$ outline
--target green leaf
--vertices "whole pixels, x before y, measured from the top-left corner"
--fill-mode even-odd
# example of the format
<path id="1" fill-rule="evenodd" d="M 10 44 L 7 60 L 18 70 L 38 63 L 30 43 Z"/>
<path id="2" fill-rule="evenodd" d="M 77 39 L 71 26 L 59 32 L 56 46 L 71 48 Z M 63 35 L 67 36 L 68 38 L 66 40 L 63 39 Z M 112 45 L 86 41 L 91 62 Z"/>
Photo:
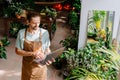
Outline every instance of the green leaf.
<path id="1" fill-rule="evenodd" d="M 7 57 L 5 52 L 2 52 L 0 55 L 1 58 L 7 59 Z"/>

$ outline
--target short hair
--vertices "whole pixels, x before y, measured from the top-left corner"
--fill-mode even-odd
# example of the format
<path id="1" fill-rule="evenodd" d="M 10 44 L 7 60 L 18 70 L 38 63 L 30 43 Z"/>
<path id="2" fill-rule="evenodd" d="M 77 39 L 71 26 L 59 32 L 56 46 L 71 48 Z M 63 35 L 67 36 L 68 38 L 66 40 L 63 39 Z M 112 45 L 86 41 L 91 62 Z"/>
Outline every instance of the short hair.
<path id="1" fill-rule="evenodd" d="M 34 12 L 35 11 L 32 11 L 28 12 L 27 16 L 27 20 L 30 21 L 32 21 L 30 20 L 34 17 L 40 17 L 41 20 L 41 18 L 40 13 Z"/>

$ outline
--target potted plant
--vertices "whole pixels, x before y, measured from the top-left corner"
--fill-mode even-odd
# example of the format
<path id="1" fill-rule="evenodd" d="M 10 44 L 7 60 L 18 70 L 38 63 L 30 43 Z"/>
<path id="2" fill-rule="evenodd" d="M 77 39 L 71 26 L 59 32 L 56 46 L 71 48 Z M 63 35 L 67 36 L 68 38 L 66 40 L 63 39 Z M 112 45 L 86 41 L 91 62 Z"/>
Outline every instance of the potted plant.
<path id="1" fill-rule="evenodd" d="M 31 9 L 27 4 L 19 2 L 12 2 L 10 3 L 9 3 L 7 8 L 4 8 L 4 14 L 8 16 L 6 17 L 15 17 L 16 15 L 17 18 L 26 17 L 27 11 L 27 10 L 31 10 Z M 26 6 L 27 6 L 27 7 L 26 8 Z"/>
<path id="2" fill-rule="evenodd" d="M 43 8 L 40 12 L 41 16 L 44 12 L 45 16 L 46 16 L 53 19 L 57 16 L 57 12 L 54 8 L 47 7 Z"/>
<path id="3" fill-rule="evenodd" d="M 69 48 L 72 42 L 70 43 L 66 41 L 67 42 L 63 42 L 64 45 L 63 46 L 67 47 L 67 48 L 61 56 L 65 55 L 64 56 L 63 58 L 66 60 L 66 66 L 65 66 L 63 71 L 63 75 L 65 75 L 65 80 L 117 80 L 117 75 L 119 71 L 120 66 L 119 64 L 120 60 L 120 56 L 119 53 L 117 53 L 112 43 L 112 39 L 111 35 L 112 31 L 111 32 L 107 26 L 106 29 L 104 31 L 101 29 L 100 28 L 100 32 L 97 33 L 101 35 L 97 35 L 95 39 L 93 37 L 93 40 L 88 40 L 86 46 L 84 48 L 77 50 L 76 50 L 73 48 Z M 101 32 L 102 30 L 102 34 Z M 70 40 L 72 40 L 71 38 Z M 106 37 L 103 37 L 104 36 Z M 74 44 L 74 41 L 73 42 Z"/>
<path id="4" fill-rule="evenodd" d="M 4 9 L 4 14 L 8 16 L 9 17 L 13 17 L 17 14 L 20 14 L 18 15 L 22 14 L 23 4 L 17 2 L 15 3 L 9 3 L 8 7 Z"/>
<path id="5" fill-rule="evenodd" d="M 9 32 L 11 37 L 15 37 L 16 39 L 18 31 L 21 29 L 26 27 L 26 25 L 25 25 L 20 22 L 12 22 L 11 21 L 10 26 Z"/>
<path id="6" fill-rule="evenodd" d="M 4 37 L 4 38 L 0 40 L 0 58 L 2 58 L 7 59 L 6 52 L 6 48 L 4 48 L 10 44 L 10 43 L 7 37 Z"/>
<path id="7" fill-rule="evenodd" d="M 68 23 L 70 26 L 72 30 L 76 30 L 79 29 L 79 19 L 77 13 L 74 11 L 70 11 L 68 17 Z"/>
<path id="8" fill-rule="evenodd" d="M 56 20 L 55 19 L 57 15 L 57 12 L 54 8 L 46 7 L 44 8 L 40 11 L 40 15 L 41 13 L 42 17 L 46 17 L 44 18 L 51 20 L 49 21 L 53 21 L 53 24 L 51 25 L 52 31 L 53 34 L 56 30 Z"/>

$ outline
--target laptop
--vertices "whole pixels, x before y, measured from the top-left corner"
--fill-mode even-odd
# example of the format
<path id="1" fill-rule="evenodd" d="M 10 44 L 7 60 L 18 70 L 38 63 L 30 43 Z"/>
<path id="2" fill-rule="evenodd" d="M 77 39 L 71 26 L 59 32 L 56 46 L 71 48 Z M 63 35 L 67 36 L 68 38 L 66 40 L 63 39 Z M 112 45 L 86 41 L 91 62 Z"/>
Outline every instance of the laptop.
<path id="1" fill-rule="evenodd" d="M 33 60 L 37 63 L 44 65 L 45 65 L 45 64 L 48 60 L 53 61 L 53 59 L 57 58 L 58 57 L 64 52 L 65 48 L 66 47 L 61 47 L 63 48 L 60 48 L 51 52 L 52 53 L 47 54 L 44 60 L 38 59 Z"/>

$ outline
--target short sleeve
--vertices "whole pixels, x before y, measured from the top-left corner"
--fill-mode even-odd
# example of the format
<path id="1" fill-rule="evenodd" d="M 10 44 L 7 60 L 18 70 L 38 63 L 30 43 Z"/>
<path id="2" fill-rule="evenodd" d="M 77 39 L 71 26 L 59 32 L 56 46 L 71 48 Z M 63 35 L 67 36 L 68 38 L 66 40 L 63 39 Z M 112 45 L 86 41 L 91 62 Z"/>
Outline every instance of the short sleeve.
<path id="1" fill-rule="evenodd" d="M 19 49 L 23 49 L 23 44 L 24 40 L 23 39 L 23 31 L 20 30 L 17 35 L 16 43 L 15 47 Z"/>
<path id="2" fill-rule="evenodd" d="M 46 31 L 46 38 L 45 42 L 46 44 L 46 48 L 49 48 L 50 46 L 50 40 L 48 31 Z"/>
<path id="3" fill-rule="evenodd" d="M 43 32 L 42 39 L 43 50 L 45 50 L 50 47 L 50 41 L 49 34 L 47 30 L 46 30 Z"/>

